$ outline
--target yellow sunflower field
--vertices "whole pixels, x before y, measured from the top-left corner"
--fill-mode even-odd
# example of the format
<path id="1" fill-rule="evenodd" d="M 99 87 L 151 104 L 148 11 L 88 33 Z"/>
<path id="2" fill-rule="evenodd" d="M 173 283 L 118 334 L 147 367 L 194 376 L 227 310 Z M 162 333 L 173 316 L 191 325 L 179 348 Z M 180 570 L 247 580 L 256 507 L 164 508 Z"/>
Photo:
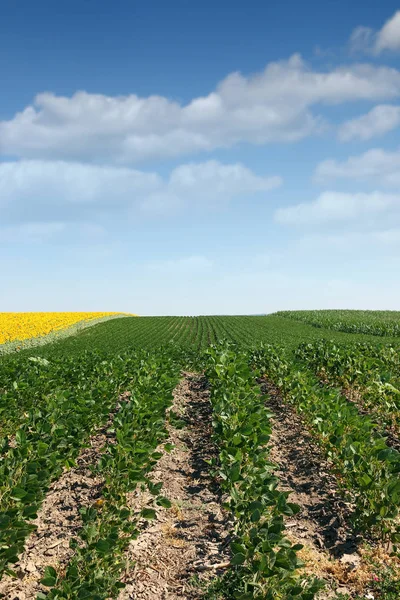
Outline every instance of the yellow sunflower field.
<path id="1" fill-rule="evenodd" d="M 5 312 L 0 314 L 0 344 L 15 341 L 19 341 L 42 336 L 67 328 L 79 322 L 87 321 L 121 314 L 122 313 L 104 312 L 43 312 L 9 313 Z"/>

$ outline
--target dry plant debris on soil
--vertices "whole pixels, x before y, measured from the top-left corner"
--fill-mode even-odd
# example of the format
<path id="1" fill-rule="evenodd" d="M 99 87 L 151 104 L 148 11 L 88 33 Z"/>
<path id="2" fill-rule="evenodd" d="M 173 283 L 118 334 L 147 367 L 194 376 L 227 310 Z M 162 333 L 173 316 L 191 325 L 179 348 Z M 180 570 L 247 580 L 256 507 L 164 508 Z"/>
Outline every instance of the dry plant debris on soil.
<path id="1" fill-rule="evenodd" d="M 301 418 L 292 407 L 284 403 L 277 389 L 266 380 L 261 380 L 262 389 L 268 396 L 267 405 L 274 412 L 271 442 L 271 458 L 277 465 L 277 472 L 283 489 L 290 491 L 290 500 L 300 506 L 301 511 L 286 523 L 291 541 L 305 545 L 299 554 L 306 564 L 305 571 L 311 575 L 317 575 L 327 582 L 327 588 L 317 597 L 322 600 L 334 597 L 337 593 L 347 594 L 351 597 L 364 593 L 375 576 L 372 562 L 384 564 L 395 564 L 398 559 L 390 558 L 388 552 L 382 546 L 375 546 L 373 550 L 366 550 L 363 538 L 352 530 L 350 523 L 352 505 L 344 500 L 332 471 L 332 465 L 323 455 L 320 449 L 312 438 Z"/>
<path id="2" fill-rule="evenodd" d="M 157 507 L 155 521 L 141 521 L 141 536 L 131 542 L 126 558 L 128 567 L 123 577 L 126 587 L 120 594 L 119 600 L 138 599 L 193 599 L 201 597 L 208 582 L 229 565 L 229 518 L 222 509 L 219 491 L 210 474 L 206 460 L 215 455 L 211 434 L 209 392 L 206 388 L 204 378 L 193 374 L 186 374 L 174 391 L 174 402 L 167 419 L 169 439 L 160 446 L 162 456 L 152 474 L 153 483 L 163 482 L 162 492 L 171 502 L 171 508 Z M 89 442 L 79 455 L 76 467 L 65 471 L 59 479 L 52 484 L 35 522 L 37 529 L 27 540 L 26 548 L 16 568 L 18 580 L 6 575 L 0 584 L 0 592 L 8 600 L 31 600 L 46 589 L 40 582 L 46 566 L 54 566 L 61 574 L 73 554 L 69 542 L 82 525 L 79 508 L 93 506 L 101 498 L 103 481 L 92 473 L 91 467 L 96 465 L 106 444 L 113 444 L 113 435 L 108 433 L 114 416 L 110 414 L 109 421 Z M 149 492 L 134 492 L 128 495 L 131 507 L 138 511 L 149 504 L 150 496 Z M 172 446 L 172 450 L 166 451 L 166 443 Z"/>
<path id="3" fill-rule="evenodd" d="M 170 508 L 155 506 L 155 520 L 140 520 L 140 535 L 131 542 L 125 556 L 127 566 L 121 579 L 127 586 L 119 593 L 119 600 L 138 599 L 193 599 L 205 596 L 207 585 L 228 568 L 230 560 L 230 531 L 233 525 L 222 508 L 223 500 L 206 461 L 218 455 L 212 442 L 209 394 L 204 377 L 194 373 L 183 373 L 183 379 L 175 389 L 173 406 L 167 413 L 168 438 L 157 448 L 162 455 L 151 474 L 152 483 L 163 483 L 162 493 L 171 503 Z M 324 578 L 329 586 L 317 597 L 321 600 L 334 597 L 337 591 L 352 597 L 370 598 L 371 581 L 374 577 L 373 563 L 396 568 L 400 564 L 377 544 L 366 547 L 367 538 L 357 535 L 350 526 L 353 506 L 344 500 L 332 465 L 314 441 L 296 410 L 285 403 L 276 388 L 264 379 L 261 386 L 268 396 L 267 404 L 275 415 L 272 420 L 271 458 L 277 465 L 276 472 L 281 488 L 290 492 L 290 501 L 300 505 L 300 513 L 284 519 L 288 535 L 293 544 L 303 544 L 297 555 L 306 562 L 305 573 Z M 109 421 L 90 441 L 89 446 L 83 449 L 77 459 L 77 466 L 67 471 L 51 486 L 34 522 L 37 528 L 27 541 L 24 552 L 16 566 L 17 580 L 6 575 L 0 585 L 0 592 L 9 600 L 28 600 L 35 597 L 37 592 L 46 590 L 40 581 L 46 566 L 55 566 L 62 577 L 74 552 L 68 541 L 77 535 L 82 525 L 79 509 L 94 505 L 101 497 L 103 480 L 92 471 L 106 446 L 115 443 L 108 431 L 113 417 L 111 413 Z M 185 338 L 188 346 L 199 339 L 198 347 L 206 345 L 223 334 L 222 321 L 211 317 L 209 321 L 182 322 L 171 323 Z M 128 494 L 130 508 L 138 512 L 149 504 L 149 493 L 136 491 Z M 248 318 L 242 327 L 248 327 L 248 338 L 259 328 L 255 318 Z M 143 339 L 158 340 L 157 336 L 148 336 L 144 323 L 136 319 L 134 327 L 143 329 Z M 359 413 L 365 412 L 356 394 L 347 398 L 357 405 Z M 177 360 L 176 376 L 184 362 L 181 355 Z M 94 334 L 90 331 L 82 340 L 90 344 Z M 233 330 L 239 322 L 229 319 L 225 322 Z M 122 325 L 117 322 L 113 327 L 116 332 Z M 336 422 L 328 414 L 325 422 Z M 121 343 L 118 334 L 113 342 Z M 165 336 L 170 336 L 169 329 L 165 329 Z M 243 335 L 239 328 L 235 335 Z"/>
<path id="4" fill-rule="evenodd" d="M 61 573 L 73 554 L 69 544 L 70 540 L 75 537 L 82 525 L 80 511 L 81 507 L 88 507 L 98 502 L 102 494 L 103 480 L 94 474 L 91 468 L 95 466 L 107 444 L 113 444 L 113 434 L 108 432 L 111 427 L 115 415 L 122 403 L 129 399 L 129 393 L 121 395 L 114 412 L 110 413 L 107 423 L 89 440 L 87 447 L 83 448 L 76 460 L 76 467 L 65 470 L 59 479 L 52 483 L 37 516 L 33 523 L 37 528 L 28 539 L 25 545 L 25 550 L 15 568 L 18 579 L 5 575 L 0 582 L 0 592 L 6 600 L 29 600 L 35 598 L 37 593 L 47 591 L 40 581 L 47 566 L 56 567 Z"/>
<path id="5" fill-rule="evenodd" d="M 204 379 L 194 374 L 187 374 L 174 391 L 174 402 L 170 414 L 178 415 L 186 425 L 182 428 L 176 426 L 176 419 L 168 418 L 169 443 L 174 447 L 169 453 L 162 449 L 163 454 L 152 474 L 153 483 L 163 482 L 163 493 L 172 503 L 171 509 L 157 507 L 157 519 L 145 528 L 137 540 L 131 542 L 128 556 L 135 566 L 125 574 L 126 588 L 120 592 L 119 600 L 137 599 L 152 600 L 199 599 L 206 584 L 229 563 L 229 524 L 227 515 L 221 508 L 219 493 L 210 475 L 206 460 L 215 454 L 215 449 L 211 441 L 210 405 Z M 146 504 L 146 495 L 132 494 L 131 501 L 135 508 Z"/>

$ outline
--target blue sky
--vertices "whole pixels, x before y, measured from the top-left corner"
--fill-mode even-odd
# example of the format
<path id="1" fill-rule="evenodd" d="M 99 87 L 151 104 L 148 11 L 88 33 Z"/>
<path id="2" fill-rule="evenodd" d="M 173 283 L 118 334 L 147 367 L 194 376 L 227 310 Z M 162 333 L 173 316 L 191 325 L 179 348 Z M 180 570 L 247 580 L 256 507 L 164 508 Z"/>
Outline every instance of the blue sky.
<path id="1" fill-rule="evenodd" d="M 0 310 L 117 310 L 146 314 L 258 313 L 301 308 L 400 308 L 400 6 L 393 2 L 371 3 L 334 1 L 299 3 L 181 1 L 161 2 L 83 0 L 64 3 L 5 0 L 0 7 L 0 268 L 2 279 Z"/>

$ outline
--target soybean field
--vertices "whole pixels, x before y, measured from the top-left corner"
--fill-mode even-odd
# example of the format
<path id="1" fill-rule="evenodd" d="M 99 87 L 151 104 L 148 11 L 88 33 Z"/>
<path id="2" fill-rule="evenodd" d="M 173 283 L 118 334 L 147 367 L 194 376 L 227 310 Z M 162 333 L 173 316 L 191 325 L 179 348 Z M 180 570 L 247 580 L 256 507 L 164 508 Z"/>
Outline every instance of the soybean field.
<path id="1" fill-rule="evenodd" d="M 3 313 L 0 357 L 0 597 L 11 599 L 176 599 L 355 600 L 368 599 L 399 600 L 400 589 L 400 313 L 372 311 L 298 311 L 259 316 L 138 317 L 119 313 L 30 313 L 24 320 L 15 313 Z"/>

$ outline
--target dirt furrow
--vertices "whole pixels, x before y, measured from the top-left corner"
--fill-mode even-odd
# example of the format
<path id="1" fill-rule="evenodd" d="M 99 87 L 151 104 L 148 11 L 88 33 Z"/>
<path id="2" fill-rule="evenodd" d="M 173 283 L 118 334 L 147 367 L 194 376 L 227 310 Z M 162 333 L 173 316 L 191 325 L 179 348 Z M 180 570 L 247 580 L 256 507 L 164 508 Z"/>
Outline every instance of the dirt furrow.
<path id="1" fill-rule="evenodd" d="M 103 481 L 101 477 L 95 476 L 91 468 L 96 465 L 105 446 L 113 442 L 113 434 L 107 433 L 121 404 L 129 398 L 130 394 L 126 393 L 120 397 L 114 412 L 110 413 L 108 421 L 88 442 L 88 446 L 82 449 L 76 461 L 76 467 L 64 471 L 60 478 L 52 483 L 39 511 L 36 519 L 32 522 L 37 528 L 27 540 L 23 554 L 15 568 L 18 579 L 6 575 L 0 583 L 0 596 L 8 600 L 30 600 L 36 597 L 37 593 L 47 589 L 39 583 L 46 567 L 51 566 L 61 573 L 74 552 L 69 546 L 70 539 L 75 537 L 82 526 L 82 521 L 79 512 L 81 508 L 93 505 L 101 496 Z"/>
<path id="2" fill-rule="evenodd" d="M 278 466 L 276 473 L 280 480 L 282 489 L 290 491 L 290 501 L 300 505 L 300 512 L 286 522 L 289 538 L 305 546 L 298 554 L 307 564 L 306 570 L 311 574 L 321 577 L 328 582 L 327 590 L 321 593 L 320 599 L 332 597 L 333 590 L 353 595 L 364 590 L 367 583 L 371 579 L 370 566 L 364 562 L 359 549 L 362 539 L 354 533 L 350 525 L 351 505 L 343 500 L 339 490 L 337 481 L 332 472 L 332 465 L 323 455 L 319 447 L 313 440 L 301 418 L 292 407 L 284 403 L 277 389 L 267 381 L 261 380 L 262 391 L 268 395 L 267 404 L 273 413 L 273 431 L 271 439 L 271 458 Z"/>
<path id="3" fill-rule="evenodd" d="M 174 402 L 168 420 L 169 443 L 174 446 L 170 453 L 161 447 L 163 454 L 151 476 L 153 483 L 163 482 L 162 492 L 171 502 L 171 508 L 157 508 L 157 519 L 148 524 L 137 539 L 131 542 L 128 553 L 128 558 L 132 565 L 124 577 L 126 588 L 120 592 L 119 600 L 171 600 L 200 598 L 208 581 L 221 571 L 229 560 L 228 517 L 221 508 L 219 493 L 209 473 L 209 466 L 205 461 L 215 455 L 215 449 L 211 441 L 211 432 L 209 394 L 204 379 L 194 374 L 187 374 L 174 391 Z M 132 494 L 131 503 L 136 509 L 146 505 L 148 498 L 145 494 Z M 185 424 L 182 429 L 175 415 L 179 415 Z"/>

